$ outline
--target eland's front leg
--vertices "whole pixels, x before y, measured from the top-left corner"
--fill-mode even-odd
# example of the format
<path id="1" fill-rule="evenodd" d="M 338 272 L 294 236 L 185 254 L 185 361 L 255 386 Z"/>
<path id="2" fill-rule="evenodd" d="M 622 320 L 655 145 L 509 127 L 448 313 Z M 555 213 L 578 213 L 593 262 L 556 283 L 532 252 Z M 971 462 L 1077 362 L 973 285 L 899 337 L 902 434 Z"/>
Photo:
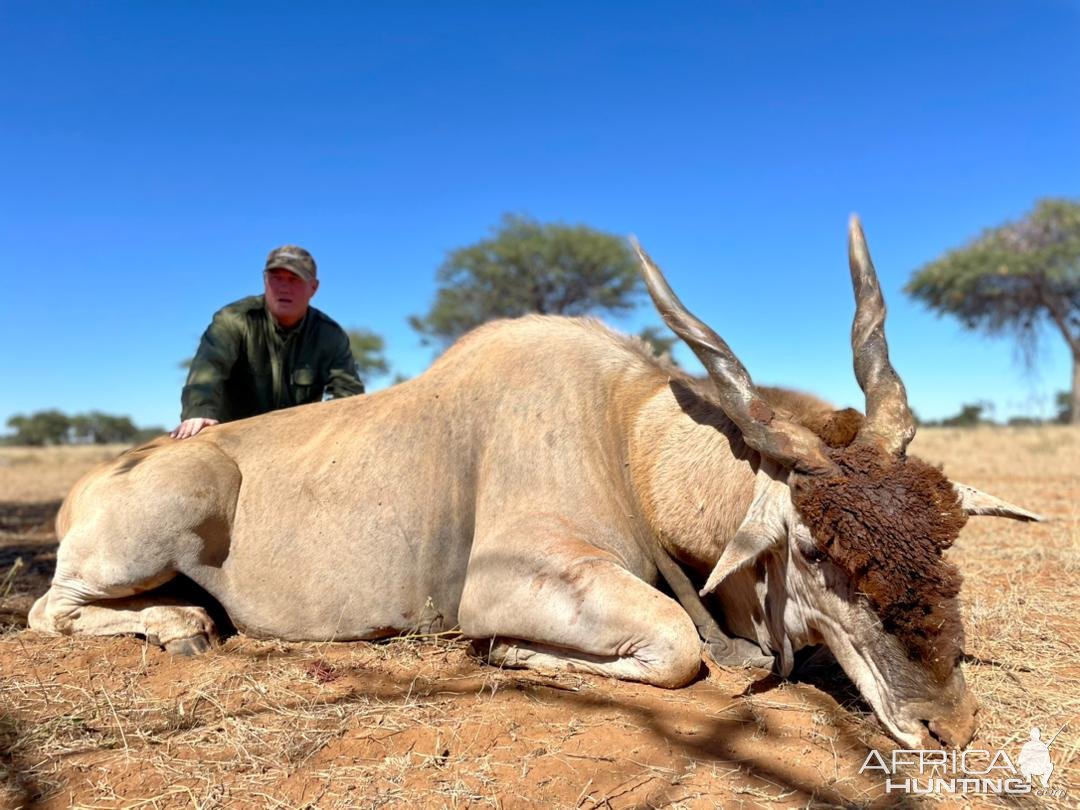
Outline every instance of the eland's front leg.
<path id="1" fill-rule="evenodd" d="M 672 688 L 686 684 L 700 671 L 702 643 L 688 614 L 674 601 L 625 569 L 613 555 L 572 536 L 531 541 L 527 551 L 508 551 L 498 543 L 477 544 L 470 562 L 459 613 L 462 631 L 470 637 L 492 641 L 490 660 L 495 663 L 547 671 L 581 671 Z"/>

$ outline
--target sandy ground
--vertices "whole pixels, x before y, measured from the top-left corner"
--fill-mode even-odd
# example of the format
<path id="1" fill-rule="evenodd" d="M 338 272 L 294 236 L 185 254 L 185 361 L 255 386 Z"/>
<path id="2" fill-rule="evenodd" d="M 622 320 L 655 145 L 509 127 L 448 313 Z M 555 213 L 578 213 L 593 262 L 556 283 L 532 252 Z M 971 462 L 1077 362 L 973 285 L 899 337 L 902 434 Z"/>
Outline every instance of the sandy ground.
<path id="1" fill-rule="evenodd" d="M 841 671 L 827 661 L 810 661 L 794 680 L 783 681 L 761 670 L 723 670 L 709 666 L 690 687 L 669 691 L 588 676 L 549 677 L 488 667 L 452 636 L 400 639 L 378 644 L 284 644 L 234 636 L 214 652 L 192 659 L 176 659 L 136 638 L 80 639 L 43 637 L 23 628 L 30 603 L 47 587 L 57 547 L 51 524 L 59 499 L 79 474 L 116 449 L 0 450 L 0 741 L 0 807 L 612 807 L 839 807 L 936 805 L 964 807 L 1076 807 L 1080 799 L 1080 431 L 1063 427 L 921 431 L 911 452 L 944 465 L 947 474 L 1052 517 L 1046 524 L 1028 525 L 985 518 L 971 520 L 951 554 L 966 575 L 963 596 L 968 637 L 965 676 L 983 705 L 975 748 L 1006 751 L 1015 759 L 1033 724 L 1053 740 L 1051 794 L 1014 799 L 887 793 L 880 772 L 858 773 L 871 748 L 888 754 L 894 747 Z"/>

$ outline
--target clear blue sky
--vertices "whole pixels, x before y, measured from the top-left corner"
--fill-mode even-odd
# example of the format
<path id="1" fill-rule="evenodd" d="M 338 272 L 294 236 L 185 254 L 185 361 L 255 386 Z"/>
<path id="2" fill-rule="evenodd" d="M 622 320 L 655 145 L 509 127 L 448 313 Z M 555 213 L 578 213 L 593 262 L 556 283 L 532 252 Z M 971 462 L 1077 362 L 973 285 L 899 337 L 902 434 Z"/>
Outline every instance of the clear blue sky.
<path id="1" fill-rule="evenodd" d="M 999 418 L 1018 412 L 1049 413 L 1052 394 L 1070 383 L 1064 343 L 1049 334 L 1036 375 L 1022 372 L 1010 342 L 972 336 L 905 299 L 900 290 L 915 268 L 990 226 L 1025 213 L 1039 196 L 1080 195 L 1080 3 L 1057 0 L 955 2 L 501 3 L 46 3 L 6 0 L 0 7 L 5 56 L 0 93 L 0 243 L 4 257 L 6 345 L 0 357 L 0 419 L 48 407 L 131 414 L 139 424 L 175 424 L 183 375 L 176 363 L 191 354 L 213 311 L 231 300 L 260 291 L 262 261 L 269 248 L 288 241 L 306 245 L 319 261 L 322 286 L 314 302 L 345 326 L 367 326 L 384 335 L 396 370 L 419 374 L 433 357 L 405 323 L 432 303 L 435 271 L 447 250 L 482 238 L 506 211 L 638 235 L 688 304 L 730 342 L 758 382 L 791 385 L 861 408 L 848 346 L 852 302 L 846 267 L 846 219 L 853 210 L 862 215 L 890 309 L 888 338 L 914 407 L 925 418 L 952 414 L 963 401 L 992 400 Z M 634 330 L 659 318 L 645 305 L 618 326 Z M 684 347 L 676 355 L 687 367 L 696 362 Z"/>

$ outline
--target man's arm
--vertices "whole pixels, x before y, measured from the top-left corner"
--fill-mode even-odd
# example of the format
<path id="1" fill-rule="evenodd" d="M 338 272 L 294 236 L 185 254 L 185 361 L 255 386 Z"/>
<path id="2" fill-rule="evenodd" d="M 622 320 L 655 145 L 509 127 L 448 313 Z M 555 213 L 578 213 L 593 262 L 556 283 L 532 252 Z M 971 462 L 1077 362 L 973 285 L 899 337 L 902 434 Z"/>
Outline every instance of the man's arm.
<path id="1" fill-rule="evenodd" d="M 347 334 L 339 328 L 336 335 L 334 350 L 327 378 L 326 392 L 332 398 L 341 398 L 365 393 L 364 383 L 359 379 L 358 373 Z"/>
<path id="2" fill-rule="evenodd" d="M 187 380 L 181 395 L 182 406 L 181 423 L 171 434 L 177 438 L 186 438 L 195 434 L 205 427 L 219 422 L 225 412 L 225 384 L 239 356 L 242 337 L 241 331 L 234 321 L 235 316 L 223 310 L 216 313 L 210 325 L 204 333 L 190 368 Z"/>

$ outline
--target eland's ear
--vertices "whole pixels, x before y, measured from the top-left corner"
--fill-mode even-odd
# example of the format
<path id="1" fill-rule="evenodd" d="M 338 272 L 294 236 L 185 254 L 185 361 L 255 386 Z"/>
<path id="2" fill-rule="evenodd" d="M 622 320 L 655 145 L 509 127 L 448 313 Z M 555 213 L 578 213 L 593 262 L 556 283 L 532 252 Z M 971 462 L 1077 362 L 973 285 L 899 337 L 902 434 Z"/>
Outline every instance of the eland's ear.
<path id="1" fill-rule="evenodd" d="M 754 561 L 757 557 L 769 549 L 776 541 L 775 533 L 765 524 L 754 522 L 744 524 L 727 544 L 699 594 L 704 596 L 716 589 L 727 577 Z"/>
<path id="2" fill-rule="evenodd" d="M 1042 522 L 1044 517 L 962 483 L 953 483 L 953 487 L 961 499 L 961 507 L 969 515 L 981 515 L 1005 517 L 1023 521 L 1031 521 Z"/>
<path id="3" fill-rule="evenodd" d="M 784 517 L 785 510 L 791 508 L 790 491 L 785 479 L 777 477 L 778 466 L 770 460 L 764 459 L 758 472 L 753 500 L 742 523 L 736 533 L 726 545 L 705 584 L 699 592 L 702 597 L 713 591 L 730 575 L 750 564 L 786 536 Z"/>

